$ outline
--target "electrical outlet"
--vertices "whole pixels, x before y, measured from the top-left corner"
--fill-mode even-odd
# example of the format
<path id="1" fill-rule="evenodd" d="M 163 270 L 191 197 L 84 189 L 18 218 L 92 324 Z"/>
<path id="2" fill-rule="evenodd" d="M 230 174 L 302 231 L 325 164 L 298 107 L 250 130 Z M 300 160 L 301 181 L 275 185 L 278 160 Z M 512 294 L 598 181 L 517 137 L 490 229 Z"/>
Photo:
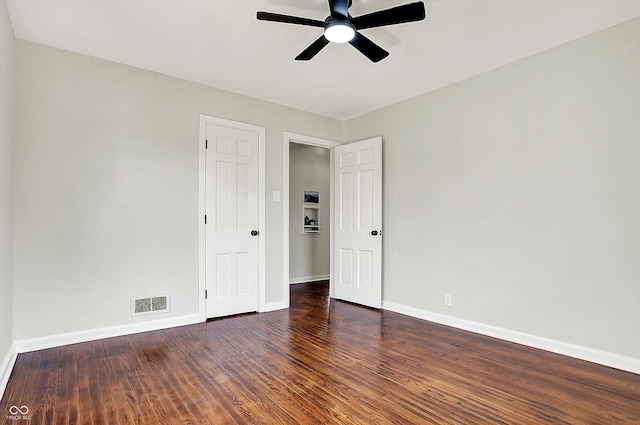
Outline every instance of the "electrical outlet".
<path id="1" fill-rule="evenodd" d="M 445 292 L 444 302 L 446 306 L 452 306 L 452 294 L 446 293 Z"/>

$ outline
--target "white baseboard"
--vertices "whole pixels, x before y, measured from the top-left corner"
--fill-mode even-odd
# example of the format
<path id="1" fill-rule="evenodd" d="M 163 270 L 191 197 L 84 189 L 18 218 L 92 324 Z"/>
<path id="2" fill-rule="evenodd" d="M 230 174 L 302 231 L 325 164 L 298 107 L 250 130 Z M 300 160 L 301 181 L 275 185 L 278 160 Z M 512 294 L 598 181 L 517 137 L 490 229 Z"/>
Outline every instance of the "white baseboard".
<path id="1" fill-rule="evenodd" d="M 331 277 L 329 276 L 331 275 L 327 274 L 326 275 L 310 276 L 304 277 L 290 278 L 289 281 L 290 284 L 295 284 L 313 282 L 323 280 L 327 280 Z"/>
<path id="2" fill-rule="evenodd" d="M 265 312 L 269 312 L 279 310 L 285 309 L 289 308 L 289 305 L 288 305 L 283 301 L 279 302 L 269 303 L 265 305 Z"/>
<path id="3" fill-rule="evenodd" d="M 481 323 L 458 318 L 389 302 L 383 302 L 382 308 L 388 310 L 425 320 L 476 333 L 540 349 L 599 364 L 634 373 L 640 375 L 640 359 L 634 358 L 550 339 Z"/>
<path id="4" fill-rule="evenodd" d="M 12 343 L 4 357 L 3 361 L 0 365 L 0 400 L 4 395 L 7 384 L 16 362 L 17 356 L 17 352 L 16 348 L 15 343 Z"/>
<path id="5" fill-rule="evenodd" d="M 179 317 L 149 321 L 133 324 L 122 325 L 68 333 L 15 341 L 15 345 L 17 353 L 22 353 L 72 344 L 107 338 L 163 329 L 193 324 L 202 322 L 201 318 L 199 314 L 195 314 Z"/>

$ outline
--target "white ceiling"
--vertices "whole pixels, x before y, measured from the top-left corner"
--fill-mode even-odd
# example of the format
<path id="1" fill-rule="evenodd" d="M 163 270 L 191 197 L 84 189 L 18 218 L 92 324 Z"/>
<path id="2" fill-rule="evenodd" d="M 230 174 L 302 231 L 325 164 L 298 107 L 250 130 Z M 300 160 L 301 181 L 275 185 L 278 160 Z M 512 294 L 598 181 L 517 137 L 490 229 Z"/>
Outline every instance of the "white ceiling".
<path id="1" fill-rule="evenodd" d="M 6 0 L 14 28 L 16 37 L 173 76 L 334 118 L 345 120 L 472 76 L 614 25 L 640 16 L 640 0 L 425 0 L 427 19 L 421 22 L 364 30 L 364 34 L 390 52 L 390 56 L 375 65 L 349 45 L 330 44 L 310 62 L 297 62 L 293 58 L 321 35 L 321 28 L 257 21 L 256 12 L 260 10 L 324 20 L 328 14 L 327 0 Z M 356 16 L 407 3 L 415 0 L 353 0 L 350 15 Z"/>

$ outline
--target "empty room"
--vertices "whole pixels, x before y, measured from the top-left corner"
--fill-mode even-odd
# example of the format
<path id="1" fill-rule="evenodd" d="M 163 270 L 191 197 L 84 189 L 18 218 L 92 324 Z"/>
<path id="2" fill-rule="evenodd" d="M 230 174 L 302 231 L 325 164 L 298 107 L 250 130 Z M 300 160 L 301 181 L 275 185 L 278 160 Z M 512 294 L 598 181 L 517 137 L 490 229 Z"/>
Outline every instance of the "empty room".
<path id="1" fill-rule="evenodd" d="M 0 423 L 9 424 L 640 424 L 640 23 L 640 0 L 0 0 Z"/>

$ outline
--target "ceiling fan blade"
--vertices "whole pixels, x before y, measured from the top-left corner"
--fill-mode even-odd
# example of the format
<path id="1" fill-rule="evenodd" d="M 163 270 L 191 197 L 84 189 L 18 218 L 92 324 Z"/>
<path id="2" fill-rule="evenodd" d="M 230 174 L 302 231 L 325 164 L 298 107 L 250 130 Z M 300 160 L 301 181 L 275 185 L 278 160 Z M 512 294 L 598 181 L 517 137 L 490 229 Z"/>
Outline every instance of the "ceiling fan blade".
<path id="1" fill-rule="evenodd" d="M 419 21 L 425 19 L 426 13 L 424 3 L 420 1 L 368 14 L 351 19 L 351 23 L 359 30 L 376 27 L 412 22 Z"/>
<path id="2" fill-rule="evenodd" d="M 355 36 L 349 43 L 366 56 L 373 62 L 378 62 L 387 57 L 389 54 L 388 52 L 358 32 L 357 31 Z"/>
<path id="3" fill-rule="evenodd" d="M 348 9 L 350 5 L 348 0 L 329 0 L 329 6 L 331 13 L 331 17 L 338 19 L 348 19 Z"/>
<path id="4" fill-rule="evenodd" d="M 322 21 L 304 18 L 286 15 L 278 14 L 269 12 L 257 11 L 257 19 L 260 20 L 301 25 L 320 27 L 324 27 L 325 23 Z"/>
<path id="5" fill-rule="evenodd" d="M 310 60 L 321 51 L 324 47 L 330 43 L 323 35 L 314 42 L 307 48 L 296 57 L 295 60 L 306 61 Z"/>

